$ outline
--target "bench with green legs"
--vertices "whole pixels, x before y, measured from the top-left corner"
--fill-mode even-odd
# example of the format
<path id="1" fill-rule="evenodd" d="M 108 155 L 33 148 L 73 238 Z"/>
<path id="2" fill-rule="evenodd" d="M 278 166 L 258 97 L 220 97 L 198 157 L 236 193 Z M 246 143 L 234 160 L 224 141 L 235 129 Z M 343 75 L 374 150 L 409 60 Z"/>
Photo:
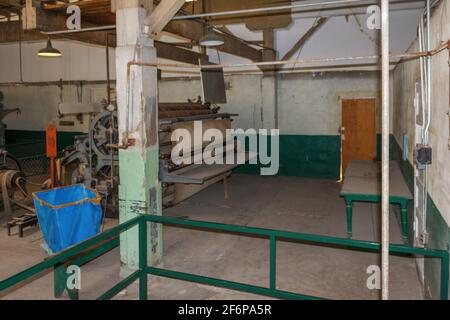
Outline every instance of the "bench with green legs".
<path id="1" fill-rule="evenodd" d="M 341 195 L 344 199 L 346 204 L 347 226 L 347 232 L 348 238 L 352 238 L 352 230 L 353 205 L 354 201 L 380 203 L 381 201 L 381 167 L 379 162 L 360 160 L 350 161 L 344 175 L 344 179 L 341 190 Z M 407 212 L 409 203 L 413 197 L 404 179 L 397 162 L 391 161 L 390 166 L 389 200 L 390 204 L 400 205 L 401 213 L 402 238 L 405 244 L 408 242 L 408 225 Z"/>

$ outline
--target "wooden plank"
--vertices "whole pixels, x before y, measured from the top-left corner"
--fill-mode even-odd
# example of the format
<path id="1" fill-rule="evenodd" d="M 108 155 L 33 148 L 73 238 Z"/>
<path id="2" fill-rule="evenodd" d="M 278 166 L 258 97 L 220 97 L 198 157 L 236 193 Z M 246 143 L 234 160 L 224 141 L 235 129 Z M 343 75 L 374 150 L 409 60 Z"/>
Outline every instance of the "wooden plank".
<path id="1" fill-rule="evenodd" d="M 28 30 L 35 29 L 36 27 L 36 21 L 37 17 L 36 16 L 37 12 L 35 7 L 33 7 L 33 3 L 32 0 L 26 0 L 25 6 L 22 10 L 22 18 L 23 28 L 24 30 Z"/>
<path id="2" fill-rule="evenodd" d="M 157 56 L 161 58 L 197 65 L 199 60 L 208 60 L 208 56 L 204 54 L 177 47 L 166 43 L 155 41 L 154 45 L 157 50 Z M 106 45 L 106 35 L 105 31 L 95 31 L 93 32 L 82 33 L 64 34 L 52 36 L 52 38 L 66 38 L 83 42 L 104 46 Z M 19 41 L 19 34 L 22 28 L 20 21 L 8 22 L 0 23 L 0 43 L 16 42 Z M 36 30 L 23 30 L 21 38 L 22 41 L 33 41 L 46 39 L 48 37 Z M 116 47 L 116 35 L 109 35 L 109 47 Z M 51 20 L 59 24 L 61 23 L 59 17 L 53 17 L 53 12 Z M 49 28 L 48 24 L 45 24 L 45 31 Z"/>
<path id="3" fill-rule="evenodd" d="M 201 185 L 185 184 L 175 184 L 174 193 L 174 197 L 172 201 L 172 205 L 175 205 L 184 200 L 190 197 L 216 183 L 231 175 L 231 172 L 227 172 L 223 174 L 212 179 Z"/>
<path id="4" fill-rule="evenodd" d="M 235 38 L 235 37 L 225 34 L 219 34 L 224 40 L 224 45 L 218 47 L 218 50 L 235 55 L 246 58 L 252 61 L 262 61 L 262 53 L 258 50 Z M 168 23 L 164 30 L 170 33 L 172 33 L 197 42 L 201 39 L 204 33 L 205 25 L 200 22 L 192 20 L 186 20 L 182 21 L 172 21 Z"/>
<path id="5" fill-rule="evenodd" d="M 160 4 L 156 6 L 156 7 L 147 19 L 146 22 L 147 27 L 146 32 L 149 36 L 153 38 L 157 37 L 167 24 L 175 15 L 181 8 L 185 4 L 185 0 L 162 0 Z"/>
<path id="6" fill-rule="evenodd" d="M 286 28 L 292 23 L 291 10 L 285 10 L 281 12 L 269 13 L 266 12 L 243 14 L 236 15 L 211 17 L 208 22 L 214 25 L 221 25 L 241 23 L 244 22 L 249 30 L 256 31 L 267 29 Z M 193 5 L 195 13 L 232 11 L 246 9 L 268 7 L 272 7 L 289 4 L 291 0 L 227 0 L 223 1 L 213 0 L 196 0 L 192 5 L 186 4 L 186 11 L 191 11 Z"/>
<path id="7" fill-rule="evenodd" d="M 275 39 L 274 34 L 274 30 L 272 29 L 264 29 L 263 32 L 263 46 L 268 49 L 263 49 L 262 52 L 262 57 L 263 61 L 272 61 L 276 60 Z M 263 72 L 268 73 L 273 72 L 277 70 L 277 66 L 261 66 L 260 68 Z"/>
<path id="8" fill-rule="evenodd" d="M 199 59 L 203 61 L 209 61 L 208 56 L 205 54 L 199 53 L 185 49 L 180 48 L 176 46 L 168 44 L 163 42 L 155 41 L 154 45 L 157 50 L 157 55 L 158 57 L 176 61 L 187 63 L 195 65 L 199 65 L 198 64 Z"/>
<path id="9" fill-rule="evenodd" d="M 355 160 L 349 163 L 341 190 L 341 194 L 361 194 L 371 196 L 379 196 L 381 191 L 380 162 Z M 404 179 L 399 166 L 397 162 L 391 160 L 389 168 L 390 172 L 390 197 L 399 197 L 408 199 L 412 199 L 412 195 Z"/>
<path id="10" fill-rule="evenodd" d="M 205 24 L 198 21 L 191 20 L 189 21 L 171 21 L 164 27 L 164 31 L 198 42 L 204 34 Z M 262 61 L 262 53 L 258 50 L 250 46 L 244 42 L 231 35 L 221 34 L 225 41 L 224 46 L 218 47 L 218 50 L 228 53 L 246 58 L 252 61 Z M 110 13 L 109 11 L 114 11 L 114 7 L 108 10 L 104 7 L 104 0 L 96 0 L 102 9 L 97 13 L 92 12 L 93 8 L 92 6 L 87 12 L 83 12 L 82 16 L 83 20 L 83 28 L 95 25 L 98 25 L 98 21 L 108 24 L 115 24 L 115 15 Z M 65 30 L 65 14 L 64 16 L 64 24 L 58 23 L 52 30 Z M 69 4 L 62 4 L 57 6 L 59 10 L 66 7 Z M 140 0 L 134 0 L 136 1 L 125 2 L 124 4 L 128 5 Z M 184 57 L 187 53 L 180 52 L 179 56 Z M 47 13 L 56 13 L 49 9 Z M 89 42 L 96 43 L 92 38 Z"/>

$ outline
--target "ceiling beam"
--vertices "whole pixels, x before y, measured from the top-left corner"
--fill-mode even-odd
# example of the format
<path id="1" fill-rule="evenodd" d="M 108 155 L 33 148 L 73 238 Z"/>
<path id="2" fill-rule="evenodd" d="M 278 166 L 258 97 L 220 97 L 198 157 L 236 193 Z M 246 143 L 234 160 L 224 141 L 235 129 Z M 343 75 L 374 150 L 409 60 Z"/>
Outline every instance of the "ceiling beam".
<path id="1" fill-rule="evenodd" d="M 161 58 L 182 62 L 195 65 L 198 65 L 199 60 L 204 61 L 209 61 L 209 57 L 205 54 L 196 52 L 178 47 L 174 45 L 162 42 L 156 41 L 155 40 L 154 45 L 157 50 L 157 56 Z"/>
<path id="2" fill-rule="evenodd" d="M 263 32 L 263 44 L 265 48 L 267 48 L 262 51 L 262 57 L 263 61 L 275 61 L 277 53 L 275 49 L 275 36 L 274 29 L 264 29 Z M 262 66 L 258 67 L 266 74 L 270 74 L 274 72 L 278 69 L 276 66 Z"/>
<path id="3" fill-rule="evenodd" d="M 12 21 L 0 23 L 0 43 L 12 42 L 16 42 L 20 40 L 25 41 L 33 41 L 46 39 L 47 36 L 36 30 L 22 30 L 22 26 L 20 21 Z M 207 55 L 188 50 L 169 44 L 157 41 L 155 41 L 154 44 L 157 51 L 157 56 L 161 58 L 197 65 L 200 58 L 202 61 L 208 59 Z M 92 31 L 94 32 L 89 32 L 55 35 L 51 38 L 67 38 L 73 40 L 104 46 L 106 45 L 106 33 L 103 31 Z M 114 33 L 108 37 L 108 44 L 111 48 L 116 46 L 116 37 Z M 22 33 L 20 38 L 19 36 L 21 31 Z"/>
<path id="4" fill-rule="evenodd" d="M 218 47 L 218 50 L 248 59 L 255 62 L 262 61 L 262 52 L 249 45 L 243 41 L 232 35 L 220 33 L 225 42 L 223 46 Z M 171 21 L 164 27 L 164 31 L 198 42 L 203 37 L 205 25 L 202 21 L 189 20 L 187 21 Z M 65 10 L 60 10 L 56 11 L 50 10 L 45 10 L 45 8 L 37 8 L 37 29 L 45 31 L 66 30 L 66 19 Z M 81 41 L 96 43 L 101 42 L 103 32 L 90 32 L 88 33 L 80 33 L 66 37 Z M 99 24 L 83 21 L 83 28 L 95 26 Z M 180 52 L 180 57 L 184 58 L 191 53 Z M 187 60 L 177 60 L 185 62 Z M 200 58 L 204 59 L 205 55 Z"/>
<path id="5" fill-rule="evenodd" d="M 224 39 L 224 44 L 218 48 L 218 50 L 245 58 L 255 62 L 262 61 L 262 52 L 248 45 L 244 42 L 230 35 L 216 32 L 219 35 Z M 183 21 L 172 21 L 168 23 L 164 29 L 164 31 L 175 34 L 194 41 L 198 43 L 203 36 L 205 25 L 200 22 L 192 20 L 187 20 Z"/>
<path id="6" fill-rule="evenodd" d="M 146 32 L 150 37 L 154 38 L 158 36 L 163 29 L 167 24 L 175 15 L 182 7 L 185 3 L 185 0 L 162 0 L 151 13 L 146 20 Z"/>

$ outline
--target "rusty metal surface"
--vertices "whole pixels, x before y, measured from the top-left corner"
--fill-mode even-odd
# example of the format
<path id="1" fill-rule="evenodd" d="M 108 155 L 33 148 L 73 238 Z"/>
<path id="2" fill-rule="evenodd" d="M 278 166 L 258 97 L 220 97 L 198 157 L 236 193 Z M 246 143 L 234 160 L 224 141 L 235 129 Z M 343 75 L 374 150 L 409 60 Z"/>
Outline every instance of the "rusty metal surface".
<path id="1" fill-rule="evenodd" d="M 208 104 L 196 103 L 188 102 L 182 103 L 159 103 L 158 107 L 158 111 L 159 119 L 165 119 L 181 117 L 193 116 L 206 115 L 214 113 L 213 112 Z"/>

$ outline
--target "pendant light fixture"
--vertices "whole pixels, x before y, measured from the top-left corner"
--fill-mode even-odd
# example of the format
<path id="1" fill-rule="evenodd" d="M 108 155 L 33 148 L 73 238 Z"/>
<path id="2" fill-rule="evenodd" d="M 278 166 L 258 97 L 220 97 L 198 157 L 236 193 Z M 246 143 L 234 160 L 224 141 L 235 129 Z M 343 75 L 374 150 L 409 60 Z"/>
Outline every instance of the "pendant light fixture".
<path id="1" fill-rule="evenodd" d="M 209 26 L 208 25 L 206 34 L 200 39 L 199 44 L 202 46 L 209 47 L 213 47 L 220 46 L 224 44 L 224 39 L 214 31 L 213 27 Z"/>
<path id="2" fill-rule="evenodd" d="M 58 50 L 53 47 L 51 42 L 50 38 L 48 38 L 46 47 L 40 50 L 39 50 L 37 55 L 40 57 L 61 57 L 62 55 L 62 53 Z"/>

